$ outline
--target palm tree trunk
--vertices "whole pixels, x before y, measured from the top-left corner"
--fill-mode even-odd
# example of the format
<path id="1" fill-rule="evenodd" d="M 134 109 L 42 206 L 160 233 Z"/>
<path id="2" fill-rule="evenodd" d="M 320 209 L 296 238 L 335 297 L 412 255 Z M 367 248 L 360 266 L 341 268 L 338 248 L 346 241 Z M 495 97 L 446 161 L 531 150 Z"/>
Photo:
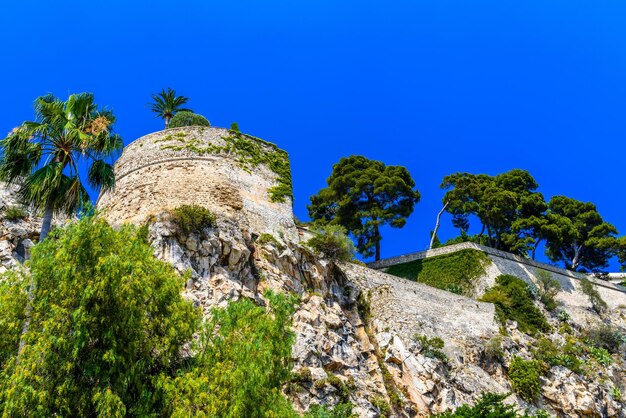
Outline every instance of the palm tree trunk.
<path id="1" fill-rule="evenodd" d="M 21 333 L 18 350 L 17 364 L 18 364 L 26 342 L 25 340 L 25 336 L 29 329 L 30 325 L 32 310 L 32 306 L 35 290 L 36 292 L 36 283 L 33 277 L 31 275 L 31 281 L 28 292 L 27 299 L 27 303 L 25 311 L 25 318 Z M 47 236 L 50 230 L 53 214 L 52 206 L 48 204 L 45 209 L 40 234 L 39 242 L 42 242 Z"/>
<path id="2" fill-rule="evenodd" d="M 165 116 L 165 128 L 166 130 L 169 126 L 170 118 L 170 116 Z"/>
<path id="3" fill-rule="evenodd" d="M 47 236 L 50 230 L 53 214 L 53 210 L 51 206 L 50 205 L 46 205 L 42 222 L 42 226 L 41 228 L 39 242 L 43 241 Z"/>

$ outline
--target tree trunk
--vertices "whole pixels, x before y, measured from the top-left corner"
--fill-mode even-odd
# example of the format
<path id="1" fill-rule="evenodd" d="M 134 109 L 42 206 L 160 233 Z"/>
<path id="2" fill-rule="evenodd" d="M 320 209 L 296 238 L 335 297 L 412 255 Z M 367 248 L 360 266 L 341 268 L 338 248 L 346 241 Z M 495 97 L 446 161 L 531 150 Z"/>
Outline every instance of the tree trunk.
<path id="1" fill-rule="evenodd" d="M 440 226 L 440 219 L 442 214 L 445 210 L 449 202 L 447 201 L 446 201 L 443 207 L 437 216 L 436 223 L 434 230 L 432 234 L 429 246 L 430 251 L 433 247 L 435 238 L 437 234 L 439 226 Z"/>
<path id="2" fill-rule="evenodd" d="M 580 252 L 582 248 L 582 245 L 578 246 L 577 246 L 575 242 L 575 246 L 574 251 L 575 251 L 574 255 L 574 258 L 572 259 L 571 268 L 574 272 L 575 271 L 579 263 Z"/>
<path id="3" fill-rule="evenodd" d="M 42 242 L 47 236 L 50 230 L 53 216 L 53 212 L 52 207 L 48 206 L 47 204 L 44 212 L 44 216 L 42 221 L 42 225 L 40 233 L 39 242 Z"/>
<path id="4" fill-rule="evenodd" d="M 169 126 L 170 118 L 171 117 L 166 115 L 165 118 L 165 128 L 166 130 Z"/>
<path id="5" fill-rule="evenodd" d="M 375 229 L 375 237 L 376 241 L 375 248 L 376 249 L 375 256 L 375 261 L 381 260 L 380 259 L 380 241 L 381 239 L 378 226 L 376 224 Z"/>
<path id="6" fill-rule="evenodd" d="M 18 350 L 17 363 L 19 363 L 22 352 L 26 343 L 25 336 L 29 329 L 32 311 L 32 304 L 36 287 L 36 281 L 31 276 L 31 281 L 28 292 L 27 299 L 27 303 L 25 311 L 25 318 L 21 333 Z M 46 205 L 40 233 L 39 242 L 42 242 L 47 236 L 50 230 L 53 216 L 53 210 L 50 205 Z"/>

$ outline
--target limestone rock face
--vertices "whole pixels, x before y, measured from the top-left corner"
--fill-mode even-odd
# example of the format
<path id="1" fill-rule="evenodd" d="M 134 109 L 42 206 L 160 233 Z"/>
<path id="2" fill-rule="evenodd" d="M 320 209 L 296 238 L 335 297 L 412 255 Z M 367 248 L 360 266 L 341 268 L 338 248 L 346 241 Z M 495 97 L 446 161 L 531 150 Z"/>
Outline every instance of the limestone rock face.
<path id="1" fill-rule="evenodd" d="M 189 275 L 185 294 L 208 315 L 212 306 L 225 306 L 231 300 L 248 297 L 262 304 L 265 289 L 298 293 L 302 301 L 293 318 L 293 329 L 297 336 L 292 353 L 295 374 L 300 378 L 285 387 L 285 392 L 299 411 L 307 411 L 312 404 L 334 405 L 349 400 L 354 406 L 354 412 L 363 417 L 378 417 L 387 408 L 391 417 L 420 417 L 454 409 L 465 403 L 472 403 L 484 392 L 506 393 L 513 389 L 506 373 L 513 356 L 530 359 L 538 340 L 518 331 L 514 321 L 507 324 L 507 337 L 500 336 L 500 324 L 496 322 L 492 305 L 395 277 L 351 263 L 332 263 L 320 258 L 299 242 L 279 235 L 262 245 L 254 243 L 254 237 L 231 218 L 219 218 L 216 226 L 196 234 L 184 235 L 166 212 L 157 215 L 149 228 L 149 238 L 157 256 L 171 263 L 180 273 Z M 560 417 L 626 417 L 624 406 L 611 393 L 613 387 L 624 387 L 623 359 L 598 372 L 582 377 L 562 367 L 552 367 L 542 379 L 542 396 L 537 405 L 530 405 L 513 394 L 506 401 L 517 403 L 521 409 L 538 407 Z M 445 360 L 435 357 L 416 339 L 416 335 L 443 339 Z M 501 352 L 495 359 L 486 347 L 497 339 Z M 624 312 L 614 312 L 612 316 L 617 325 L 623 326 Z M 558 330 L 559 322 L 551 317 L 551 324 Z M 585 325 L 571 324 L 580 329 Z"/>

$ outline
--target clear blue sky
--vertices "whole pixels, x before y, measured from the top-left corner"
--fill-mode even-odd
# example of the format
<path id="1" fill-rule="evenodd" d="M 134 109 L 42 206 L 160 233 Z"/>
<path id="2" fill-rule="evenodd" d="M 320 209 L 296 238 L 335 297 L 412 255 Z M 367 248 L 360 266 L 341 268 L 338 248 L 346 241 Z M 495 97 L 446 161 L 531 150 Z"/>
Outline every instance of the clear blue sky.
<path id="1" fill-rule="evenodd" d="M 32 100 L 48 92 L 65 98 L 70 93 L 92 91 L 98 103 L 109 105 L 118 117 L 117 130 L 127 143 L 163 126 L 147 109 L 151 94 L 169 85 L 190 99 L 189 106 L 219 127 L 237 121 L 242 131 L 270 140 L 290 152 L 295 188 L 295 214 L 306 220 L 308 198 L 324 186 L 332 166 L 340 157 L 356 154 L 409 168 L 423 197 L 403 230 L 385 230 L 382 248 L 383 257 L 425 248 L 444 194 L 438 187 L 444 175 L 460 171 L 494 174 L 518 167 L 531 171 L 546 196 L 561 194 L 596 204 L 604 218 L 626 234 L 624 180 L 626 137 L 626 2 L 622 1 L 534 0 L 514 1 L 419 0 L 405 1 L 187 1 L 179 4 L 171 1 L 4 1 L 0 21 L 2 37 L 1 70 L 5 98 L 0 104 L 0 131 L 6 131 L 32 116 Z M 455 235 L 448 218 L 443 219 L 442 240 Z"/>

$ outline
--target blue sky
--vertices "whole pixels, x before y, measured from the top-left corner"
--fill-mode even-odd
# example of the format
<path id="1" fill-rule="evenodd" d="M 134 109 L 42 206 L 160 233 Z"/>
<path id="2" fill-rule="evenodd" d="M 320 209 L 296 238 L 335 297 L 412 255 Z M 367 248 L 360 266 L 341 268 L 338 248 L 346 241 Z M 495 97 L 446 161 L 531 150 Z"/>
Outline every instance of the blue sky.
<path id="1" fill-rule="evenodd" d="M 98 103 L 110 106 L 119 118 L 116 127 L 127 143 L 163 126 L 147 109 L 151 94 L 169 85 L 190 99 L 189 106 L 219 127 L 237 121 L 242 131 L 273 141 L 290 153 L 295 187 L 295 214 L 306 220 L 308 197 L 323 187 L 333 165 L 343 156 L 358 154 L 409 168 L 423 197 L 404 229 L 384 231 L 382 257 L 424 249 L 444 192 L 438 188 L 444 175 L 460 171 L 494 174 L 514 168 L 529 169 L 547 197 L 560 194 L 595 203 L 606 220 L 616 225 L 621 234 L 626 233 L 624 182 L 624 158 L 626 150 L 626 6 L 623 1 L 449 1 L 238 1 L 220 2 L 187 0 L 182 7 L 171 1 L 20 1 L 4 3 L 0 21 L 3 42 L 1 69 L 5 98 L 0 104 L 0 131 L 7 131 L 32 115 L 32 100 L 48 92 L 65 98 L 69 93 L 92 91 Z M 446 216 L 440 235 L 444 240 L 456 234 Z"/>

